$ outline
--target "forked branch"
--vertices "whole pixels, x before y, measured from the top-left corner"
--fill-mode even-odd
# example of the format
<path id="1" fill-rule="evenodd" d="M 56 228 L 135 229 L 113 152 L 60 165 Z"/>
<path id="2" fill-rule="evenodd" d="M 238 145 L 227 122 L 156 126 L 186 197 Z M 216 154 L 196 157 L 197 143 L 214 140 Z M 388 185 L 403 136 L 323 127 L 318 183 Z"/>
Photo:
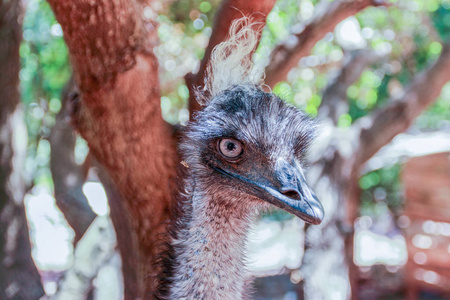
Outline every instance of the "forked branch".
<path id="1" fill-rule="evenodd" d="M 271 55 L 271 59 L 265 71 L 266 74 L 265 83 L 272 87 L 278 82 L 286 79 L 288 73 L 293 67 L 297 65 L 301 58 L 307 56 L 318 41 L 324 37 L 326 33 L 331 32 L 338 23 L 349 17 L 370 6 L 384 6 L 389 5 L 383 0 L 360 0 L 356 1 L 342 0 L 337 0 L 332 2 L 326 1 L 319 3 L 316 9 L 315 15 L 304 27 L 302 31 L 293 35 L 296 39 L 295 45 L 281 44 L 275 48 Z"/>
<path id="2" fill-rule="evenodd" d="M 337 76 L 328 85 L 323 92 L 321 105 L 319 111 L 319 118 L 323 120 L 330 120 L 336 125 L 340 115 L 347 112 L 348 108 L 347 94 L 347 90 L 361 75 L 364 70 L 379 57 L 369 50 L 356 50 L 358 51 L 349 52 L 344 65 Z"/>
<path id="3" fill-rule="evenodd" d="M 75 160 L 75 156 L 74 152 L 76 140 L 76 134 L 70 122 L 70 95 L 75 89 L 72 79 L 66 86 L 62 94 L 62 108 L 55 118 L 55 124 L 52 129 L 49 138 L 51 149 L 50 164 L 54 186 L 56 203 L 71 227 L 75 231 L 74 245 L 79 241 L 96 216 L 89 205 L 87 199 L 83 193 L 82 188 L 87 176 L 87 168 L 83 165 L 78 165 Z"/>
<path id="4" fill-rule="evenodd" d="M 388 143 L 398 134 L 406 130 L 414 121 L 416 117 L 432 103 L 433 103 L 440 94 L 443 87 L 450 79 L 450 44 L 445 44 L 441 54 L 437 61 L 428 69 L 417 75 L 401 96 L 392 100 L 391 104 L 369 116 L 361 119 L 354 125 L 359 127 L 360 142 L 357 152 L 356 164 L 361 165 L 376 153 L 382 147 Z"/>

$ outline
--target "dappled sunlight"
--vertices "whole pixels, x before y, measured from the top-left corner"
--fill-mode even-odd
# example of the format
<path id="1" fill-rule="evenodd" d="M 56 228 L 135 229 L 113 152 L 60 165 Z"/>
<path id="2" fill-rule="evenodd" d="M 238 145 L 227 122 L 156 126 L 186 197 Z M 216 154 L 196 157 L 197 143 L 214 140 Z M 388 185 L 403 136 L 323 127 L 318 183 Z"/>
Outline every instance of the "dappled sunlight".
<path id="1" fill-rule="evenodd" d="M 68 224 L 63 215 L 57 206 L 54 197 L 46 189 L 35 187 L 30 193 L 25 196 L 25 205 L 30 231 L 30 238 L 32 242 L 32 253 L 34 261 L 41 272 L 44 288 L 48 295 L 53 295 L 57 290 L 57 283 L 63 272 L 72 266 L 74 259 L 74 250 L 73 243 L 74 233 Z M 105 265 L 105 269 L 99 272 L 98 278 L 95 282 L 96 292 L 100 297 L 105 297 L 100 299 L 120 299 L 120 295 L 123 293 L 121 286 L 122 278 L 120 272 L 121 265 L 120 257 L 116 257 L 109 264 Z M 83 187 L 83 191 L 90 205 L 95 213 L 100 216 L 106 216 L 110 213 L 106 195 L 102 183 L 89 181 L 85 183 Z"/>
<path id="2" fill-rule="evenodd" d="M 25 198 L 25 204 L 28 220 L 30 227 L 30 238 L 33 243 L 33 257 L 37 265 L 40 270 L 62 270 L 66 269 L 71 265 L 73 257 L 73 246 L 72 242 L 74 237 L 73 231 L 68 224 L 63 215 L 57 206 L 54 197 L 46 189 L 40 188 L 34 188 L 31 193 L 27 194 Z M 98 182 L 86 182 L 83 186 L 83 192 L 87 198 L 90 205 L 94 212 L 100 216 L 105 216 L 109 214 L 109 208 L 106 195 L 102 184 Z"/>
<path id="3" fill-rule="evenodd" d="M 96 182 L 88 181 L 83 186 L 83 192 L 87 198 L 88 202 L 92 209 L 97 215 L 101 216 L 105 216 L 109 214 L 109 208 L 106 193 L 103 186 L 100 182 Z"/>
<path id="4" fill-rule="evenodd" d="M 354 261 L 357 266 L 365 267 L 377 264 L 383 264 L 387 266 L 403 266 L 407 259 L 407 252 L 405 238 L 399 234 L 392 237 L 388 237 L 384 235 L 377 234 L 367 229 L 355 231 L 355 246 Z"/>
<path id="5" fill-rule="evenodd" d="M 34 188 L 31 193 L 27 194 L 25 198 L 25 205 L 31 233 L 30 238 L 33 243 L 33 257 L 40 270 L 63 270 L 69 267 L 73 258 L 73 246 L 72 242 L 74 237 L 73 231 L 68 224 L 63 215 L 57 206 L 54 197 L 46 189 L 40 188 Z M 83 187 L 83 191 L 90 205 L 95 213 L 100 216 L 105 216 L 109 214 L 109 207 L 107 203 L 107 198 L 102 184 L 98 182 L 86 182 Z"/>
<path id="6" fill-rule="evenodd" d="M 336 27 L 335 32 L 336 37 L 337 41 L 344 49 L 349 50 L 360 49 L 366 47 L 367 43 L 363 35 L 362 37 L 360 24 L 358 22 L 355 17 L 349 17 L 342 22 Z"/>
<path id="7" fill-rule="evenodd" d="M 30 238 L 32 242 L 33 248 L 32 254 L 37 266 L 41 270 L 63 270 L 69 267 L 73 258 L 73 248 L 72 241 L 74 237 L 73 231 L 69 226 L 63 215 L 56 205 L 54 197 L 44 189 L 35 188 L 33 191 L 25 196 L 25 205 L 31 234 Z"/>
<path id="8" fill-rule="evenodd" d="M 257 224 L 252 231 L 249 240 L 247 248 L 248 252 L 247 258 L 249 263 L 248 266 L 250 272 L 256 275 L 263 276 L 278 274 L 285 268 L 292 269 L 296 269 L 300 267 L 301 261 L 303 254 L 303 232 L 304 222 L 297 219 L 293 219 L 286 221 L 271 221 L 263 218 Z"/>

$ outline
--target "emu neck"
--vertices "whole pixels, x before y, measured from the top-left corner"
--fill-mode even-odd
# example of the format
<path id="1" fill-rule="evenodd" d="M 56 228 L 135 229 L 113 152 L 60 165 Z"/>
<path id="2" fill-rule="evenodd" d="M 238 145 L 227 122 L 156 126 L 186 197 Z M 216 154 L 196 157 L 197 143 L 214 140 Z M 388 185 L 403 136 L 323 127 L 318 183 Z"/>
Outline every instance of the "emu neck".
<path id="1" fill-rule="evenodd" d="M 192 208 L 191 217 L 186 228 L 179 232 L 178 238 L 174 243 L 175 249 L 176 269 L 173 279 L 173 284 L 170 294 L 170 299 L 212 299 L 223 300 L 228 299 L 233 300 L 242 299 L 243 290 L 246 277 L 246 272 L 244 264 L 244 253 L 248 227 L 257 214 L 253 211 L 242 209 L 242 198 L 231 202 L 230 196 L 220 192 L 208 197 L 197 190 L 192 197 Z M 241 207 L 232 203 L 241 202 Z"/>

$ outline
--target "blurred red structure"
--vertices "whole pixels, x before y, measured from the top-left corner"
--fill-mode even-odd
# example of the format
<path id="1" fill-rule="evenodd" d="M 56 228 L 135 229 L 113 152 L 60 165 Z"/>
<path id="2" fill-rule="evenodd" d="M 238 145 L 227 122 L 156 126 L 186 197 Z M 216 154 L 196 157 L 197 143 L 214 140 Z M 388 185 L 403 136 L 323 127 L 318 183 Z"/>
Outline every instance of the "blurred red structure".
<path id="1" fill-rule="evenodd" d="M 410 159 L 404 166 L 401 176 L 401 180 L 404 186 L 405 196 L 405 209 L 404 214 L 398 221 L 404 229 L 408 250 L 408 260 L 406 266 L 406 279 L 408 300 L 418 299 L 420 291 L 436 291 L 450 296 L 450 152 L 445 152 Z"/>

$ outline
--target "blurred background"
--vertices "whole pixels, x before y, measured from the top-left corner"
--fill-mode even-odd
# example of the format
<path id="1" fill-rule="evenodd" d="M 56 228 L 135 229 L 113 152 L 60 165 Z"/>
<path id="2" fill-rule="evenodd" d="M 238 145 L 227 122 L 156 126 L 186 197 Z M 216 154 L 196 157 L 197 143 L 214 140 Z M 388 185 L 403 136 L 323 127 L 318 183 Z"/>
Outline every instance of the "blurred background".
<path id="1" fill-rule="evenodd" d="M 26 190 L 24 201 L 30 235 L 32 256 L 41 276 L 45 292 L 49 297 L 58 292 L 64 274 L 73 267 L 76 257 L 83 257 L 83 251 L 99 250 L 95 266 L 88 260 L 79 268 L 92 276 L 86 288 L 91 299 L 121 299 L 123 292 L 121 261 L 116 249 L 114 231 L 109 220 L 108 197 L 94 169 L 82 169 L 90 153 L 86 143 L 78 134 L 69 148 L 58 145 L 55 126 L 66 121 L 60 113 L 64 108 L 64 88 L 71 79 L 71 68 L 61 26 L 57 23 L 47 2 L 42 0 L 23 1 L 25 10 L 20 48 L 20 92 L 26 129 L 16 128 L 14 140 L 18 143 L 26 143 L 26 157 L 23 163 L 23 174 Z M 358 285 L 357 299 L 450 299 L 450 84 L 446 83 L 437 99 L 423 111 L 406 132 L 398 135 L 365 163 L 359 176 L 358 184 L 361 191 L 355 208 L 357 215 L 354 224 L 351 282 Z M 320 115 L 321 100 L 336 86 L 343 88 L 347 107 L 342 111 L 337 110 L 335 125 L 344 137 L 359 120 L 388 105 L 391 100 L 401 96 L 414 77 L 437 60 L 450 36 L 450 0 L 394 0 L 388 6 L 368 7 L 346 18 L 316 43 L 309 54 L 303 57 L 283 81 L 273 86 L 273 92 L 287 102 L 300 108 L 319 120 L 323 130 L 314 149 L 321 149 L 321 142 L 330 138 L 328 120 Z M 221 1 L 155 1 L 143 14 L 156 14 L 160 43 L 153 49 L 159 59 L 161 86 L 161 107 L 165 120 L 172 124 L 186 124 L 189 118 L 188 108 L 189 90 L 184 81 L 185 74 L 197 71 L 212 30 L 214 15 Z M 316 299 L 303 292 L 302 284 L 309 271 L 303 268 L 305 236 L 305 223 L 282 212 L 276 211 L 263 216 L 252 232 L 248 250 L 249 268 L 256 277 L 254 299 Z M 266 65 L 272 50 L 283 41 L 288 46 L 295 32 L 301 32 L 324 4 L 313 0 L 279 0 L 267 19 L 260 45 L 254 57 L 256 63 Z M 101 216 L 94 221 L 101 230 L 74 242 L 75 233 L 56 204 L 57 183 L 64 178 L 78 183 L 94 214 Z M 76 174 L 63 175 L 66 162 L 58 160 L 56 147 L 72 153 L 74 162 L 86 176 L 80 183 Z M 345 299 L 349 288 L 346 282 L 336 278 L 330 281 L 323 299 Z M 347 66 L 359 72 L 353 79 L 342 79 L 342 71 Z M 2 38 L 1 44 L 10 42 Z"/>

